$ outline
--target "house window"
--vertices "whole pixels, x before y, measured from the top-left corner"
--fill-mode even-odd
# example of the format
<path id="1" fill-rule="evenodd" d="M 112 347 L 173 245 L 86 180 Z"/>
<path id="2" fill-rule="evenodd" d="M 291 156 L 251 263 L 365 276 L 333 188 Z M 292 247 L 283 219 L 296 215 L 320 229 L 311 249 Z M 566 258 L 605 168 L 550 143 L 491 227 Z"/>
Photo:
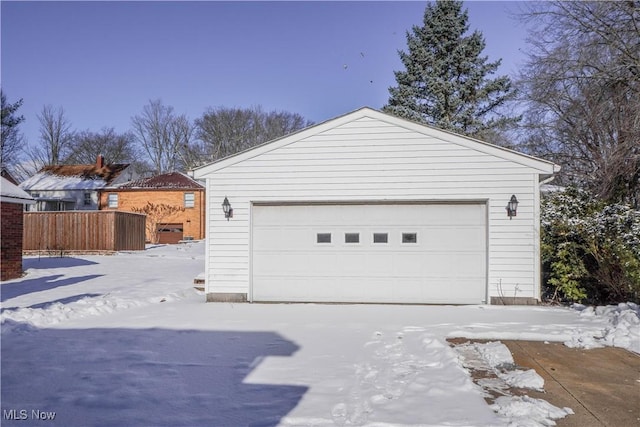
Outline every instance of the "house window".
<path id="1" fill-rule="evenodd" d="M 84 206 L 90 206 L 92 203 L 91 193 L 89 192 L 85 192 L 84 195 Z"/>
<path id="2" fill-rule="evenodd" d="M 345 243 L 359 243 L 359 233 L 345 233 Z"/>
<path id="3" fill-rule="evenodd" d="M 187 208 L 193 208 L 195 205 L 195 194 L 193 193 L 184 193 L 184 207 Z"/>
<path id="4" fill-rule="evenodd" d="M 331 233 L 317 233 L 317 243 L 331 243 Z"/>
<path id="5" fill-rule="evenodd" d="M 402 243 L 417 243 L 417 233 L 402 233 Z"/>
<path id="6" fill-rule="evenodd" d="M 118 194 L 116 193 L 109 193 L 108 196 L 108 207 L 111 208 L 117 208 L 118 206 Z"/>
<path id="7" fill-rule="evenodd" d="M 374 233 L 373 236 L 373 243 L 388 243 L 388 233 Z"/>

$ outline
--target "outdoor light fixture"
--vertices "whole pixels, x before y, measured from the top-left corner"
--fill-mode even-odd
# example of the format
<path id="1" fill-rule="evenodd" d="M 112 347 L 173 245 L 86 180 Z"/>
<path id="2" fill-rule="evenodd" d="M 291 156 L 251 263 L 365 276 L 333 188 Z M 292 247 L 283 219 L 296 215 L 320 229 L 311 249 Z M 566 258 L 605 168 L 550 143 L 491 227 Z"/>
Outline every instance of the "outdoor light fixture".
<path id="1" fill-rule="evenodd" d="M 510 219 L 511 220 L 517 213 L 517 206 L 519 202 L 518 201 L 515 195 L 512 195 L 505 209 L 507 210 L 507 214 Z"/>
<path id="2" fill-rule="evenodd" d="M 233 218 L 233 210 L 229 202 L 227 197 L 225 197 L 223 202 L 222 206 L 224 213 L 226 219 L 229 220 L 232 216 Z"/>

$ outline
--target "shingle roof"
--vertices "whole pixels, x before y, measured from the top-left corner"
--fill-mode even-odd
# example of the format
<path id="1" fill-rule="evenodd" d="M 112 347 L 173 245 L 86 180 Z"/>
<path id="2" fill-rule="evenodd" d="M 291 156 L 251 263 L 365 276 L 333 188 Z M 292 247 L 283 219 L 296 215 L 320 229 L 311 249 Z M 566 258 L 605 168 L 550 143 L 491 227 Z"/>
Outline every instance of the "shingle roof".
<path id="1" fill-rule="evenodd" d="M 149 178 L 132 181 L 117 186 L 118 189 L 188 189 L 201 190 L 205 187 L 186 175 L 178 172 L 172 172 L 155 176 Z"/>

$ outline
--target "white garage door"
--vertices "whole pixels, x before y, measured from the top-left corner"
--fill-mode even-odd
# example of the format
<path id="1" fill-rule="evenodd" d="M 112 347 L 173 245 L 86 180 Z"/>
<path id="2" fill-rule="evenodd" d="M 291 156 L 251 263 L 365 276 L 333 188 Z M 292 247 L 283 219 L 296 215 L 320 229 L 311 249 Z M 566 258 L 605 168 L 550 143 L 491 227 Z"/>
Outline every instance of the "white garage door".
<path id="1" fill-rule="evenodd" d="M 482 304 L 486 297 L 486 206 L 482 204 L 461 204 L 373 204 L 315 205 L 254 205 L 252 213 L 252 297 L 254 301 L 431 303 Z"/>

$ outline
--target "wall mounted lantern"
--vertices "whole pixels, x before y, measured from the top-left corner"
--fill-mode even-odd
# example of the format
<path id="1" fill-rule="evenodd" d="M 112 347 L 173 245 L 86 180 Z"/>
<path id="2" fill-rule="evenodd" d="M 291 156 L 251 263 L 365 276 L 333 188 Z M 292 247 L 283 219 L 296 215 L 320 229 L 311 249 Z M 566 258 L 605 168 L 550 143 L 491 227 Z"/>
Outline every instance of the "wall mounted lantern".
<path id="1" fill-rule="evenodd" d="M 228 220 L 233 217 L 233 210 L 229 202 L 227 197 L 225 197 L 222 206 L 224 213 L 226 219 Z"/>
<path id="2" fill-rule="evenodd" d="M 511 221 L 512 217 L 516 216 L 517 212 L 518 201 L 515 195 L 512 195 L 505 209 L 507 210 L 507 215 Z"/>

